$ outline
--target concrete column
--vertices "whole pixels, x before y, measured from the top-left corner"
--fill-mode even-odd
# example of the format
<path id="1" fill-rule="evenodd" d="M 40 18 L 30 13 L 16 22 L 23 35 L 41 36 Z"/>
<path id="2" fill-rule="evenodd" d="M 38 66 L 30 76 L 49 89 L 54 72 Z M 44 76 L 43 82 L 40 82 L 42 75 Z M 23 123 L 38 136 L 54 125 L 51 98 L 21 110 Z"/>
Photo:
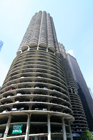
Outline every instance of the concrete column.
<path id="1" fill-rule="evenodd" d="M 29 110 L 31 110 L 32 106 L 33 105 L 29 105 Z"/>
<path id="2" fill-rule="evenodd" d="M 48 48 L 46 48 L 46 52 L 48 52 Z"/>
<path id="3" fill-rule="evenodd" d="M 37 137 L 38 136 L 35 136 L 35 140 L 38 140 Z"/>
<path id="4" fill-rule="evenodd" d="M 41 140 L 41 137 L 39 137 L 39 140 Z"/>
<path id="5" fill-rule="evenodd" d="M 28 45 L 28 50 L 30 50 L 30 47 Z"/>
<path id="6" fill-rule="evenodd" d="M 63 127 L 63 140 L 67 140 L 66 133 L 65 122 L 63 117 L 62 121 Z"/>
<path id="7" fill-rule="evenodd" d="M 29 135 L 30 123 L 30 114 L 28 114 L 27 125 L 26 129 L 26 133 L 25 140 L 28 140 L 29 139 Z"/>
<path id="8" fill-rule="evenodd" d="M 50 111 L 50 106 L 48 104 L 48 111 Z"/>
<path id="9" fill-rule="evenodd" d="M 6 139 L 9 129 L 11 118 L 11 116 L 9 116 L 6 127 L 4 134 L 3 140 L 7 140 Z"/>
<path id="10" fill-rule="evenodd" d="M 50 115 L 48 113 L 48 140 L 51 140 L 51 132 L 50 119 Z"/>
<path id="11" fill-rule="evenodd" d="M 69 127 L 71 140 L 73 140 L 73 139 L 71 128 L 71 124 L 69 120 Z"/>
<path id="12" fill-rule="evenodd" d="M 39 46 L 37 46 L 37 50 L 39 50 Z"/>

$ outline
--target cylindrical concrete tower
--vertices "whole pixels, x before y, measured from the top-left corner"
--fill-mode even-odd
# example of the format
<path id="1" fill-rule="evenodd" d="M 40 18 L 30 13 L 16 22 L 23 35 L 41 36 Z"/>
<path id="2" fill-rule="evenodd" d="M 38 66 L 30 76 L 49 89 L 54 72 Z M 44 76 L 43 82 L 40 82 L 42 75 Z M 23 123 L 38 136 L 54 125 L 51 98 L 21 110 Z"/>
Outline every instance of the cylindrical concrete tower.
<path id="1" fill-rule="evenodd" d="M 29 25 L 18 50 L 17 55 L 13 61 L 2 87 L 0 91 L 0 133 L 1 137 L 0 139 L 5 140 L 37 140 L 39 139 L 44 140 L 48 139 L 49 140 L 53 139 L 54 140 L 58 139 L 63 140 L 72 139 L 70 124 L 74 119 L 70 101 L 69 93 L 67 87 L 66 79 L 63 67 L 63 63 L 59 56 L 59 51 L 57 39 L 55 30 L 52 17 L 45 12 L 40 12 L 35 14 L 32 19 Z"/>
<path id="2" fill-rule="evenodd" d="M 72 107 L 73 113 L 73 117 L 74 115 L 75 120 L 72 124 L 71 126 L 72 130 L 73 136 L 76 137 L 80 136 L 84 131 L 89 129 L 88 126 L 87 120 L 85 115 L 82 103 L 80 99 L 80 96 L 76 93 L 78 93 L 77 90 L 77 89 L 74 79 L 69 63 L 69 61 L 68 61 L 65 49 L 63 45 L 59 43 L 60 53 L 61 53 L 61 57 L 64 67 L 65 74 L 67 83 L 67 85 L 70 97 Z"/>
<path id="3" fill-rule="evenodd" d="M 38 46 L 39 49 L 43 47 L 44 48 L 47 50 L 48 49 L 53 52 L 59 53 L 58 45 L 55 29 L 54 25 L 53 20 L 49 13 L 44 12 L 46 11 L 42 12 L 40 10 L 40 12 L 35 14 L 32 19 L 30 23 L 24 36 L 19 48 L 17 54 L 21 53 L 21 51 L 24 51 L 28 49 L 29 50 L 34 48 L 32 47 L 36 47 L 36 50 Z"/>

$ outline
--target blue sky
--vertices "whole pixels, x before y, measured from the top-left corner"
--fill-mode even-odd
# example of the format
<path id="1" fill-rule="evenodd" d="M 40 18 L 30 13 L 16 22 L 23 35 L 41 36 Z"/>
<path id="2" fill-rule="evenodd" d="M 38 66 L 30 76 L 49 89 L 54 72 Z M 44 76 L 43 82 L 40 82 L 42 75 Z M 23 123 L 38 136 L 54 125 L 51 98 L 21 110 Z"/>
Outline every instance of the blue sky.
<path id="1" fill-rule="evenodd" d="M 13 60 L 16 55 L 17 50 L 20 44 L 24 34 L 33 15 L 40 10 L 48 12 L 53 18 L 56 30 L 58 41 L 64 45 L 67 52 L 70 50 L 73 50 L 75 56 L 79 64 L 81 70 L 87 83 L 88 87 L 89 87 L 93 90 L 93 38 L 93 0 L 0 0 L 0 38 L 4 43 L 4 44 L 0 53 L 0 85 L 2 85 L 10 66 Z"/>

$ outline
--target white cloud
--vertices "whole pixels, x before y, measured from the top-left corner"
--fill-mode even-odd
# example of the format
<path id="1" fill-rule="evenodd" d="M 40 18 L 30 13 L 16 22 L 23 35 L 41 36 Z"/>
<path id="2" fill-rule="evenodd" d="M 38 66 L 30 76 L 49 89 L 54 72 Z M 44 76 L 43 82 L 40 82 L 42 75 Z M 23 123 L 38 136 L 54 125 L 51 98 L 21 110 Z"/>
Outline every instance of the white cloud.
<path id="1" fill-rule="evenodd" d="M 74 57 L 75 57 L 74 54 L 73 50 L 70 50 L 66 53 L 68 53 Z"/>
<path id="2" fill-rule="evenodd" d="M 4 80 L 8 71 L 8 68 L 2 60 L 0 60 L 0 86 L 2 86 Z"/>

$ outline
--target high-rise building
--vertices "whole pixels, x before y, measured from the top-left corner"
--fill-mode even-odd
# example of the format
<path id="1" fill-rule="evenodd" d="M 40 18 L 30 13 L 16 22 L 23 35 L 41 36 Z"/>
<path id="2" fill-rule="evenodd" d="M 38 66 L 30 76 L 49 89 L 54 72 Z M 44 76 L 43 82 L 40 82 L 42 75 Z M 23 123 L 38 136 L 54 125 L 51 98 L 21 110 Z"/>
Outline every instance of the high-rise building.
<path id="1" fill-rule="evenodd" d="M 0 39 L 0 51 L 1 51 L 3 44 L 3 43 Z"/>
<path id="2" fill-rule="evenodd" d="M 76 58 L 69 54 L 67 54 L 70 66 L 72 70 L 73 76 L 75 80 L 77 87 L 78 91 L 78 95 L 80 96 L 83 106 L 87 120 L 89 127 L 90 131 L 93 131 L 93 100 L 90 93 L 86 83 L 83 76 L 78 64 Z"/>
<path id="3" fill-rule="evenodd" d="M 59 46 L 61 58 L 63 62 L 65 74 L 66 78 L 67 84 L 68 89 L 71 102 L 73 113 L 73 117 L 74 115 L 75 120 L 71 125 L 73 136 L 74 137 L 79 137 L 82 133 L 84 130 L 88 129 L 87 121 L 86 118 L 83 108 L 80 97 L 79 96 L 77 93 L 78 93 L 77 89 L 73 75 L 73 74 L 68 61 L 67 56 L 65 49 L 63 45 L 59 43 Z"/>
<path id="4" fill-rule="evenodd" d="M 90 95 L 91 95 L 93 101 L 93 94 L 90 88 L 88 88 L 89 90 Z"/>
<path id="5" fill-rule="evenodd" d="M 76 113 L 76 118 L 80 120 L 84 126 L 82 126 L 82 129 L 77 132 L 82 132 L 86 129 L 88 129 L 86 120 L 80 100 L 78 94 L 76 94 L 77 90 L 75 84 L 70 68 L 68 64 L 68 60 L 63 56 L 67 54 L 60 51 L 61 46 L 57 40 L 55 29 L 52 17 L 48 13 L 39 11 L 41 12 L 35 14 L 32 19 L 30 23 L 24 36 L 20 46 L 17 52 L 17 56 L 14 59 L 6 77 L 0 91 L 0 139 L 5 140 L 9 139 L 10 140 L 37 140 L 39 139 L 44 140 L 48 139 L 49 140 L 53 139 L 54 140 L 58 139 L 59 140 L 73 140 L 71 129 L 71 124 L 74 120 L 73 114 L 74 110 L 72 106 L 71 107 L 71 102 L 77 101 L 77 107 L 79 104 L 80 108 Z M 76 124 L 73 127 L 73 133 L 76 133 L 77 129 L 74 128 Z M 80 119 L 85 119 L 85 123 Z M 69 71 L 66 70 L 69 69 Z"/>

